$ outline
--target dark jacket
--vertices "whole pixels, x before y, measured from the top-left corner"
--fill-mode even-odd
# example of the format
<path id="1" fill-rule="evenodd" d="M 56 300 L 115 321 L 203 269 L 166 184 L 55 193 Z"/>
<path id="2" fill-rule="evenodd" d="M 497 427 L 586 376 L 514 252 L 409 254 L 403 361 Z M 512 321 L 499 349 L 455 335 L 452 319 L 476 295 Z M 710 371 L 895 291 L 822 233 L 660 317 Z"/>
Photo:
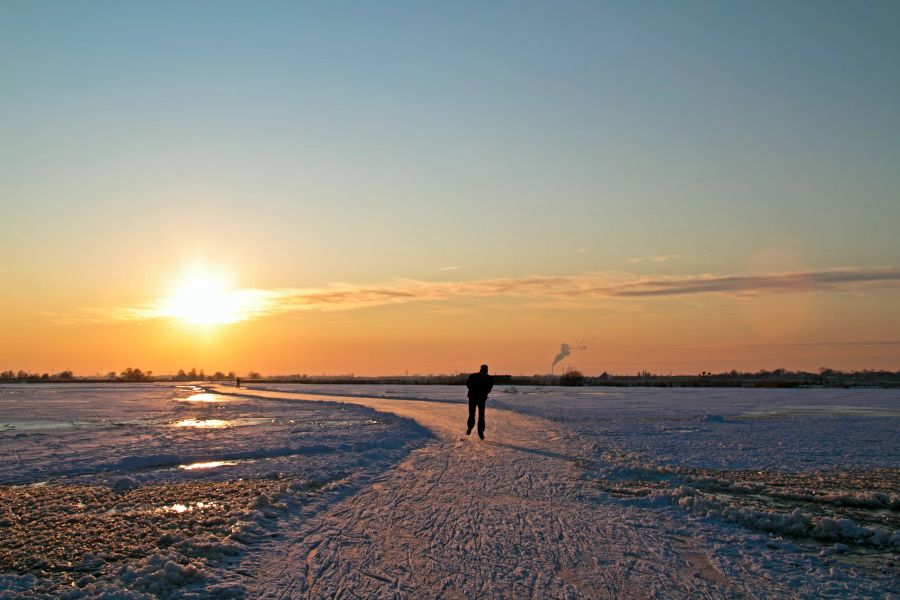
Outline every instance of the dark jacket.
<path id="1" fill-rule="evenodd" d="M 493 377 L 488 374 L 483 374 L 479 373 L 472 373 L 468 378 L 466 383 L 468 390 L 468 398 L 476 400 L 485 400 L 493 387 Z"/>

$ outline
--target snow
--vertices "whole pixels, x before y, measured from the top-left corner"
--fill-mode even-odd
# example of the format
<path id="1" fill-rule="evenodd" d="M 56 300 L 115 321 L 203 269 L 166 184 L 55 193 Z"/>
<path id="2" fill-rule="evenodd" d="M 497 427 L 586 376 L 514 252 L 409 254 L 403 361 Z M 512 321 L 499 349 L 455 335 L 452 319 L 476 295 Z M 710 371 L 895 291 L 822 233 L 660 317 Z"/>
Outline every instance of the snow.
<path id="1" fill-rule="evenodd" d="M 900 594 L 900 395 L 894 390 L 796 390 L 498 387 L 489 399 L 487 442 L 464 436 L 464 388 L 451 386 L 264 385 L 248 389 L 139 385 L 0 385 L 0 597 L 239 597 L 257 595 L 306 598 L 350 593 L 366 597 L 510 597 L 583 598 L 623 596 L 885 597 Z"/>
<path id="2" fill-rule="evenodd" d="M 413 424 L 354 405 L 316 402 L 283 402 L 207 393 L 194 386 L 169 386 L 142 384 L 132 385 L 0 385 L 0 442 L 0 483 L 27 483 L 64 477 L 93 482 L 101 478 L 113 484 L 125 475 L 139 483 L 202 476 L 183 472 L 190 465 L 217 463 L 220 468 L 203 468 L 205 477 L 234 477 L 258 475 L 263 469 L 290 472 L 301 467 L 308 477 L 310 465 L 320 462 L 324 471 L 331 470 L 335 460 L 356 464 L 362 455 L 395 452 L 412 439 L 425 437 L 429 434 Z"/>
<path id="3" fill-rule="evenodd" d="M 291 402 L 210 394 L 191 386 L 18 385 L 0 387 L 0 484 L 0 531 L 0 595 L 91 597 L 180 597 L 215 589 L 218 595 L 240 597 L 243 586 L 231 568 L 247 553 L 276 533 L 281 514 L 313 502 L 336 486 L 350 489 L 391 465 L 429 438 L 430 433 L 410 421 L 357 406 L 330 402 Z M 186 422 L 211 423 L 211 427 L 181 426 Z"/>

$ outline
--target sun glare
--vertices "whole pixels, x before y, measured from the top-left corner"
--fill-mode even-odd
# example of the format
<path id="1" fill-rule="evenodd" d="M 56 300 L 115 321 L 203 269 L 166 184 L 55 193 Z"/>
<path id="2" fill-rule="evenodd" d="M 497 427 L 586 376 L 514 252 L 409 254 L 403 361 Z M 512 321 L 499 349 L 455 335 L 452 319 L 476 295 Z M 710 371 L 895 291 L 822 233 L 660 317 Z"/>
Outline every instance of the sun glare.
<path id="1" fill-rule="evenodd" d="M 230 289 L 228 278 L 222 273 L 211 272 L 199 266 L 187 272 L 180 283 L 176 287 L 174 294 L 163 302 L 165 315 L 193 324 L 206 325 L 234 323 L 246 319 L 253 307 L 248 305 L 248 299 L 245 294 Z"/>

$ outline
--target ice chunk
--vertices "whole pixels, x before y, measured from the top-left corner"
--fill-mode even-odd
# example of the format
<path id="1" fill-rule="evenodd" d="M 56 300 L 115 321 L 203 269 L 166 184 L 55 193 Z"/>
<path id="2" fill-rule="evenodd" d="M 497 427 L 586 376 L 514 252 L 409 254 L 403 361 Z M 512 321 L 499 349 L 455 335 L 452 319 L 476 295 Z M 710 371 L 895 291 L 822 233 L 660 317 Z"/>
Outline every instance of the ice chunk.
<path id="1" fill-rule="evenodd" d="M 124 477 L 115 481 L 113 485 L 113 489 L 118 492 L 126 491 L 140 486 L 140 482 L 136 479 L 131 477 Z"/>

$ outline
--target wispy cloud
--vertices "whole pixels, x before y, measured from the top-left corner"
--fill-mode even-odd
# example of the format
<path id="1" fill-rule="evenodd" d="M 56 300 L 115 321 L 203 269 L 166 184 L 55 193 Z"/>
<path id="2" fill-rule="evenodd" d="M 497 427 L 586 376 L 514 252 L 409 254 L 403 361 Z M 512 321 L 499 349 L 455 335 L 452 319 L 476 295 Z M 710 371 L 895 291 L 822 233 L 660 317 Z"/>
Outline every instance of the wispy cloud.
<path id="1" fill-rule="evenodd" d="M 404 303 L 442 301 L 469 298 L 507 297 L 561 300 L 582 300 L 656 298 L 708 294 L 740 296 L 813 292 L 853 292 L 871 288 L 900 285 L 900 267 L 850 267 L 813 271 L 749 275 L 718 275 L 714 274 L 644 277 L 618 272 L 594 272 L 565 276 L 530 276 L 446 282 L 399 279 L 379 284 L 367 285 L 340 283 L 318 288 L 245 289 L 234 292 L 247 307 L 243 319 L 261 318 L 287 312 L 317 310 L 322 311 L 351 310 Z M 137 321 L 170 317 L 164 300 L 132 306 L 83 308 L 69 317 L 67 321 Z"/>
<path id="2" fill-rule="evenodd" d="M 667 255 L 648 256 L 627 258 L 627 262 L 631 264 L 649 263 L 661 263 L 676 260 L 689 258 L 693 255 L 685 254 L 669 254 Z"/>
<path id="3" fill-rule="evenodd" d="M 72 314 L 60 318 L 60 322 L 69 323 L 102 322 L 124 322 L 143 321 L 162 318 L 179 318 L 179 308 L 172 305 L 172 298 L 162 298 L 157 300 L 136 304 L 131 306 L 85 307 L 80 308 Z M 281 290 L 251 289 L 226 291 L 217 300 L 218 308 L 227 307 L 229 313 L 235 315 L 232 319 L 221 322 L 231 322 L 259 318 L 272 314 L 272 309 L 281 295 Z"/>
<path id="4" fill-rule="evenodd" d="M 714 275 L 665 277 L 621 284 L 610 290 L 611 295 L 624 297 L 653 296 L 667 296 L 712 293 L 741 294 L 783 293 L 821 291 L 851 291 L 886 285 L 897 285 L 900 281 L 900 268 L 893 267 L 875 268 L 845 268 L 815 271 L 745 276 L 720 276 Z"/>
<path id="5" fill-rule="evenodd" d="M 900 346 L 900 340 L 873 340 L 869 341 L 797 341 L 775 342 L 756 344 L 754 345 L 763 347 L 774 346 L 795 346 L 818 347 L 845 346 Z"/>
<path id="6" fill-rule="evenodd" d="M 461 266 L 446 266 L 439 269 L 441 271 L 449 271 L 460 270 L 464 268 Z"/>

